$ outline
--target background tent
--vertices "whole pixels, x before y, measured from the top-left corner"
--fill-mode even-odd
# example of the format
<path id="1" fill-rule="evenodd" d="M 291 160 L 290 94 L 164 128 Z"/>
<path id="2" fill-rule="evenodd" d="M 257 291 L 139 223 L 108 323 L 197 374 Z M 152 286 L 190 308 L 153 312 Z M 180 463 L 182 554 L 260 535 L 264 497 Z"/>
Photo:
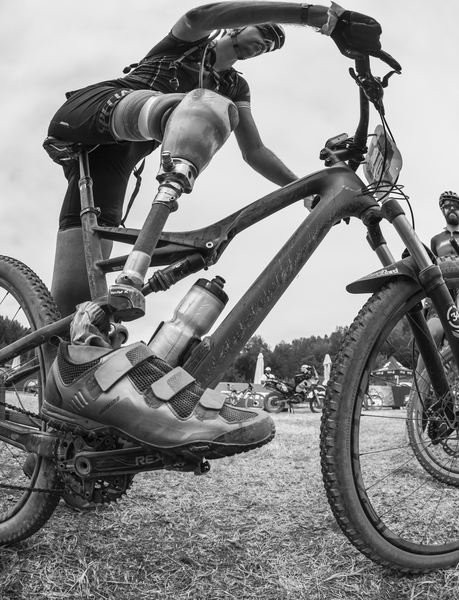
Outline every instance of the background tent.
<path id="1" fill-rule="evenodd" d="M 254 383 L 257 384 L 261 384 L 261 379 L 264 372 L 264 357 L 262 353 L 260 352 L 257 357 L 257 359 L 254 377 Z"/>
<path id="2" fill-rule="evenodd" d="M 384 364 L 383 367 L 372 372 L 375 384 L 384 385 L 384 383 L 392 383 L 394 382 L 398 384 L 401 381 L 409 381 L 412 377 L 412 370 L 405 367 L 392 356 L 387 363 Z"/>
<path id="3" fill-rule="evenodd" d="M 330 377 L 332 363 L 331 358 L 329 354 L 326 354 L 324 358 L 323 365 L 324 374 L 323 385 L 327 384 Z"/>

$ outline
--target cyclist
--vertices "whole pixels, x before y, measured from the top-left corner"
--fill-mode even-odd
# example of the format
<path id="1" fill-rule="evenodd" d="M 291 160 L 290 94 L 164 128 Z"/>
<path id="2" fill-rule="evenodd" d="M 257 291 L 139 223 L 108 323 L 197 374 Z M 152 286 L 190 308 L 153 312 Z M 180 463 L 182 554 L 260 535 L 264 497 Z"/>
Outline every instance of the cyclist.
<path id="1" fill-rule="evenodd" d="M 431 249 L 434 255 L 438 257 L 442 257 L 451 256 L 455 257 L 459 256 L 459 195 L 452 191 L 445 191 L 439 195 L 439 206 L 445 220 L 446 224 L 443 230 L 431 238 Z M 430 302 L 425 303 L 426 308 L 428 308 L 428 325 L 434 340 L 437 347 L 441 345 L 444 335 L 444 331 L 440 320 Z M 418 373 L 421 373 L 424 367 L 423 359 L 420 355 L 417 367 Z M 453 292 L 457 300 L 457 289 Z"/>
<path id="2" fill-rule="evenodd" d="M 238 108 L 239 124 L 235 131 L 235 136 L 245 161 L 256 171 L 275 184 L 283 186 L 297 179 L 296 175 L 270 150 L 263 144 L 250 108 L 250 89 L 248 83 L 233 67 L 237 60 L 246 60 L 284 47 L 285 34 L 281 24 L 309 25 L 330 36 L 344 55 L 350 58 L 358 57 L 362 51 L 375 55 L 399 68 L 398 63 L 381 50 L 380 38 L 381 28 L 375 20 L 359 13 L 346 11 L 332 2 L 330 10 L 322 6 L 286 2 L 237 1 L 213 3 L 190 10 L 177 21 L 169 34 L 153 47 L 138 65 L 133 65 L 125 77 L 95 84 L 67 94 L 67 100 L 52 118 L 47 134 L 66 142 L 97 146 L 90 155 L 90 165 L 97 205 L 101 210 L 98 224 L 118 227 L 129 177 L 135 166 L 160 145 L 161 131 L 156 131 L 156 139 L 139 131 L 139 114 L 143 109 L 155 123 L 183 98 L 183 94 L 199 86 L 200 63 L 205 53 L 204 86 L 230 98 Z M 90 298 L 83 249 L 80 216 L 79 173 L 77 161 L 69 161 L 63 166 L 68 185 L 60 215 L 51 292 L 63 316 L 73 313 L 77 304 Z M 230 30 L 206 52 L 205 46 L 213 30 Z M 111 243 L 105 239 L 105 254 L 109 255 Z M 152 103 L 158 92 L 166 96 Z"/>
<path id="3" fill-rule="evenodd" d="M 188 92 L 202 85 L 232 100 L 238 109 L 239 121 L 235 134 L 241 153 L 250 166 L 273 183 L 283 186 L 297 178 L 262 141 L 250 109 L 250 92 L 248 84 L 232 66 L 237 62 L 282 48 L 286 38 L 281 24 L 308 25 L 333 39 L 341 53 L 352 59 L 371 53 L 399 70 L 399 64 L 380 49 L 380 25 L 371 17 L 345 10 L 332 1 L 331 7 L 278 1 L 244 1 L 210 3 L 190 10 L 177 21 L 168 35 L 155 45 L 141 62 L 132 66 L 124 78 L 107 81 L 67 94 L 67 101 L 52 118 L 48 133 L 53 139 L 44 145 L 55 159 L 63 164 L 68 186 L 61 212 L 52 287 L 52 293 L 63 315 L 70 314 L 90 298 L 82 246 L 77 160 L 64 160 L 54 153 L 57 147 L 71 152 L 71 142 L 95 147 L 89 157 L 95 197 L 101 211 L 99 224 L 115 226 L 119 224 L 128 178 L 136 164 L 159 146 L 167 116 Z M 187 373 L 179 368 L 170 376 L 166 366 L 149 353 L 147 346 L 131 345 L 113 351 L 109 348 L 61 343 L 48 380 L 43 412 L 45 418 L 91 433 L 112 432 L 163 451 L 171 456 L 216 458 L 249 450 L 268 442 L 274 434 L 274 424 L 267 414 L 246 410 L 237 417 L 227 413 L 238 409 L 223 406 L 220 394 L 201 390 Z M 230 30 L 222 38 L 207 45 L 213 30 Z M 110 248 L 107 242 L 104 253 L 109 254 Z M 203 62 L 203 78 L 199 77 Z"/>
<path id="4" fill-rule="evenodd" d="M 446 191 L 440 194 L 439 201 L 439 206 L 446 221 L 446 225 L 443 231 L 431 238 L 431 249 L 435 256 L 439 257 L 448 256 L 459 256 L 459 195 L 452 191 Z"/>

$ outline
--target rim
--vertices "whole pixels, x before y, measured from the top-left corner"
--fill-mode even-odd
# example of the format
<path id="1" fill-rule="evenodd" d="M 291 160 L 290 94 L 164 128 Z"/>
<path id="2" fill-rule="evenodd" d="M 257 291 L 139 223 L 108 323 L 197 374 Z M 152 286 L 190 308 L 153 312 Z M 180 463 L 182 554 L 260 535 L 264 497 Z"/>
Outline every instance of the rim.
<path id="1" fill-rule="evenodd" d="M 0 399 L 13 407 L 38 414 L 42 403 L 43 379 L 41 360 L 36 350 L 25 353 L 10 363 L 1 365 L 0 380 Z M 17 295 L 8 282 L 0 279 L 0 305 L 1 327 L 0 343 L 5 344 L 20 338 L 30 332 L 32 320 L 25 307 L 21 305 Z M 27 476 L 24 469 L 29 453 L 22 448 L 0 441 L 0 484 L 23 487 L 32 487 L 37 479 L 42 459 L 30 462 Z M 5 522 L 20 511 L 30 497 L 30 491 L 0 487 L 0 522 Z M 45 428 L 43 422 L 4 406 L 0 404 L 0 419 L 8 421 L 33 430 Z M 36 382 L 35 391 L 31 394 L 24 386 L 32 379 Z"/>
<path id="2" fill-rule="evenodd" d="M 401 385 L 400 376 L 397 384 L 388 376 L 385 382 L 381 376 L 378 387 L 391 387 L 392 402 L 386 401 L 390 396 L 388 388 L 377 411 L 364 410 L 365 397 L 369 392 L 369 388 L 376 385 L 374 374 L 381 365 L 383 353 L 391 352 L 400 363 L 411 370 L 412 386 L 415 378 L 423 377 L 416 370 L 416 352 L 411 356 L 397 345 L 396 339 L 400 332 L 399 316 L 394 317 L 391 324 L 380 337 L 378 343 L 367 360 L 367 366 L 357 389 L 351 428 L 351 468 L 360 507 L 374 531 L 392 545 L 411 554 L 432 555 L 448 553 L 459 549 L 459 521 L 455 515 L 459 514 L 459 490 L 451 482 L 459 472 L 459 447 L 457 430 L 452 432 L 448 450 L 443 446 L 433 445 L 432 439 L 418 444 L 407 435 L 407 412 L 405 406 L 409 388 Z M 432 470 L 437 472 L 437 477 L 427 470 L 420 457 L 432 465 Z M 459 379 L 455 371 L 453 385 L 459 389 Z M 419 409 L 414 417 L 419 431 Z M 400 402 L 402 392 L 404 400 Z"/>

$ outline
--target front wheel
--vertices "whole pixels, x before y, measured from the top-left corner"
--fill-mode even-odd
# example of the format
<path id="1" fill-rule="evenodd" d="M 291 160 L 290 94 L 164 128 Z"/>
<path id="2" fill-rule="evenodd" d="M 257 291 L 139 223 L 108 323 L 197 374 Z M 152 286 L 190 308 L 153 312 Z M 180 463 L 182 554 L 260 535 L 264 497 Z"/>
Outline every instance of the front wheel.
<path id="1" fill-rule="evenodd" d="M 311 392 L 311 396 L 309 399 L 309 404 L 311 412 L 314 413 L 321 412 L 323 407 L 322 403 L 319 399 L 319 398 L 315 392 Z"/>
<path id="2" fill-rule="evenodd" d="M 351 542 L 364 554 L 381 565 L 401 571 L 415 573 L 450 567 L 459 563 L 459 491 L 455 482 L 458 473 L 459 457 L 454 441 L 457 432 L 451 432 L 451 443 L 434 450 L 428 441 L 414 450 L 406 431 L 406 415 L 385 405 L 379 411 L 364 411 L 364 399 L 371 385 L 383 385 L 383 381 L 374 381 L 374 373 L 392 356 L 415 373 L 416 357 L 410 345 L 402 342 L 412 338 L 407 316 L 410 310 L 418 310 L 424 295 L 412 281 L 399 279 L 389 283 L 369 299 L 348 331 L 333 366 L 322 419 L 321 440 L 321 463 L 328 499 L 338 524 Z M 450 287 L 459 287 L 459 260 L 447 271 L 442 271 Z M 422 427 L 422 408 L 409 417 L 416 420 L 418 437 L 414 443 L 420 442 Z M 386 381 L 388 391 L 397 387 L 396 379 Z M 451 387 L 453 396 L 457 380 L 454 375 Z M 422 464 L 420 453 L 427 463 Z"/>
<path id="3" fill-rule="evenodd" d="M 0 544 L 11 544 L 27 538 L 40 529 L 50 517 L 59 501 L 62 486 L 53 462 L 29 453 L 18 445 L 0 441 Z M 36 329 L 59 319 L 59 313 L 46 287 L 32 270 L 20 262 L 8 257 L 0 257 L 0 347 L 10 344 Z M 30 431 L 45 430 L 47 426 L 36 416 L 40 413 L 47 370 L 53 357 L 49 347 L 45 345 L 25 352 L 14 360 L 0 366 L 0 423 L 15 424 Z M 33 394 L 29 384 L 33 380 Z"/>
<path id="4" fill-rule="evenodd" d="M 286 402 L 281 394 L 277 392 L 272 392 L 265 396 L 264 403 L 264 407 L 267 412 L 272 413 L 279 413 L 286 408 Z"/>

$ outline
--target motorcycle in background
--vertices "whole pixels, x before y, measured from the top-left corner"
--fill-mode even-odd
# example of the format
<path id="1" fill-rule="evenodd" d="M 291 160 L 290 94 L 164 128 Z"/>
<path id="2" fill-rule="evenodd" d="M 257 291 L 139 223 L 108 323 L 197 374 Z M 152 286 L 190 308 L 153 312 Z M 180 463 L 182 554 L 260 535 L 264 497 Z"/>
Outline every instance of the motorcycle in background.
<path id="1" fill-rule="evenodd" d="M 295 385 L 286 381 L 274 378 L 266 380 L 263 384 L 265 388 L 273 390 L 265 396 L 264 403 L 264 407 L 267 412 L 274 413 L 278 413 L 288 408 L 289 412 L 293 412 L 294 405 L 308 403 L 312 413 L 321 412 L 323 405 L 323 401 L 325 394 L 325 388 L 318 384 L 318 379 L 312 379 L 308 381 L 309 386 L 298 392 Z"/>

